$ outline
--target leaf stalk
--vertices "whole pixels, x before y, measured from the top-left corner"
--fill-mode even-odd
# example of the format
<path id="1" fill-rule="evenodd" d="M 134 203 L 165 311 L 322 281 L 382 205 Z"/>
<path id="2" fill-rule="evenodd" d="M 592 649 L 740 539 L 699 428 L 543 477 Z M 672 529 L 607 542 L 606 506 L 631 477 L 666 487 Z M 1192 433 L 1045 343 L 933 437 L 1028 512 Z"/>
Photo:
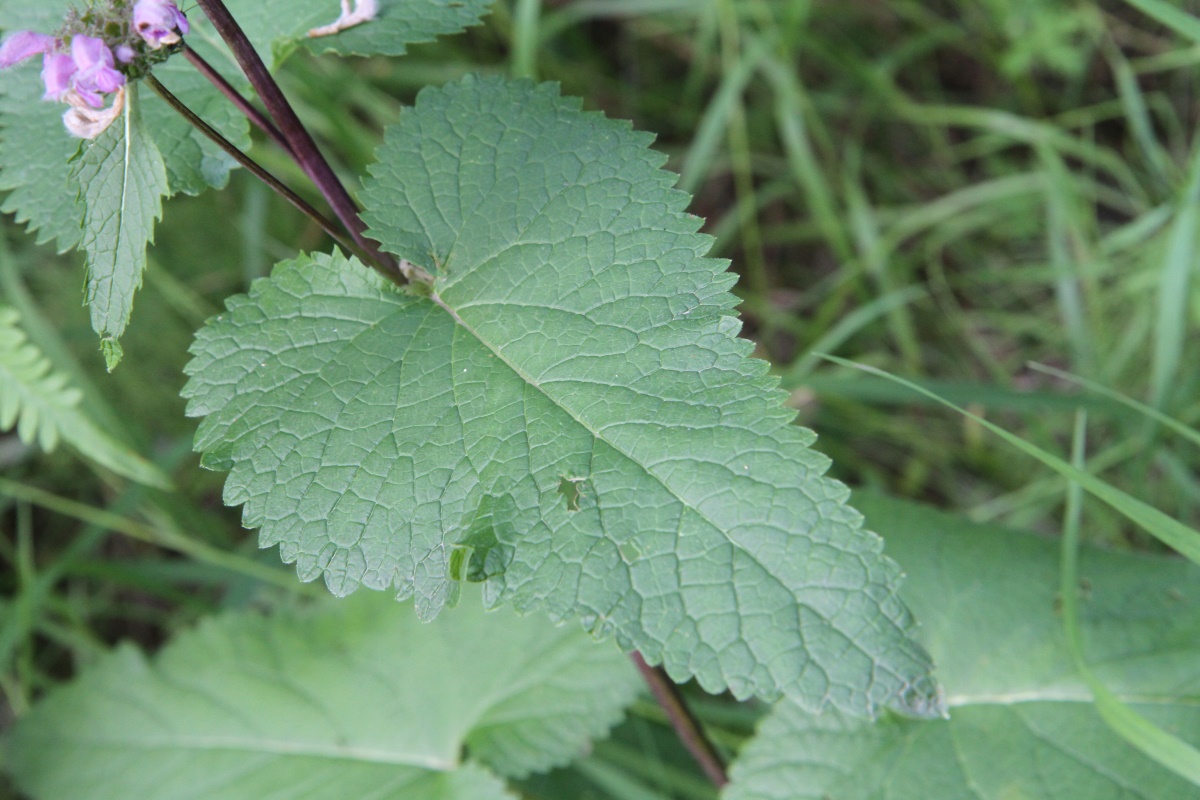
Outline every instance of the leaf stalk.
<path id="1" fill-rule="evenodd" d="M 240 92 L 212 65 L 198 53 L 184 43 L 182 51 L 186 59 L 229 100 L 257 127 L 291 157 L 296 158 L 291 145 L 270 119 L 244 98 Z"/>
<path id="2" fill-rule="evenodd" d="M 405 282 L 405 277 L 398 262 L 391 256 L 381 251 L 378 245 L 365 237 L 366 224 L 360 218 L 358 208 L 290 104 L 243 30 L 221 0 L 197 0 L 199 5 L 231 50 L 300 165 L 314 182 L 360 250 L 370 255 L 371 261 L 386 268 L 392 281 Z"/>
<path id="3" fill-rule="evenodd" d="M 157 95 L 241 165 L 286 199 L 300 211 L 314 221 L 341 246 L 361 257 L 366 255 L 355 243 L 347 240 L 336 224 L 323 215 L 273 175 L 243 152 L 191 110 L 183 102 L 152 75 L 147 75 L 144 80 Z"/>
<path id="4" fill-rule="evenodd" d="M 640 653 L 634 652 L 631 657 L 653 695 L 666 714 L 675 733 L 708 778 L 719 789 L 729 783 L 723 759 L 688 706 L 677 685 L 667 676 L 662 668 L 649 666 Z"/>

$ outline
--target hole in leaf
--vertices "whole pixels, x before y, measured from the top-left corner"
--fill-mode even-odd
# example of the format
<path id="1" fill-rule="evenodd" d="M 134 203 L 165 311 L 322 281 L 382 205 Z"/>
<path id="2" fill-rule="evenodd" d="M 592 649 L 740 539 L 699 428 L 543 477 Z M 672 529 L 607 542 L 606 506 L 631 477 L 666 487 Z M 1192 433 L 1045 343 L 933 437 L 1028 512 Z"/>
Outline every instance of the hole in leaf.
<path id="1" fill-rule="evenodd" d="M 584 494 L 583 489 L 586 479 L 564 476 L 560 480 L 558 489 L 558 493 L 564 497 L 566 502 L 567 510 L 571 512 L 575 512 L 580 510 L 580 502 Z"/>

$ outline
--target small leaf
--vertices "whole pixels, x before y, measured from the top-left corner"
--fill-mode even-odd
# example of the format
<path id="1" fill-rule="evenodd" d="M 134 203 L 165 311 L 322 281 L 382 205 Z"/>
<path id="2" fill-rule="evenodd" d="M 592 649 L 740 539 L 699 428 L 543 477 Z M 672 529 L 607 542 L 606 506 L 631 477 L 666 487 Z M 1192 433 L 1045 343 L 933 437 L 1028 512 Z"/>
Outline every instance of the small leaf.
<path id="1" fill-rule="evenodd" d="M 10 763 L 19 786 L 36 800 L 77 797 L 179 800 L 201 796 L 234 800 L 281 796 L 336 800 L 365 797 L 489 798 L 507 796 L 492 773 L 515 778 L 561 765 L 578 755 L 592 737 L 604 735 L 635 696 L 640 681 L 631 664 L 612 647 L 598 646 L 580 631 L 554 627 L 544 618 L 522 618 L 509 611 L 486 615 L 474 590 L 470 605 L 447 613 L 434 625 L 420 624 L 411 610 L 377 594 L 323 602 L 308 611 L 280 613 L 267 619 L 253 614 L 231 614 L 205 621 L 197 630 L 179 636 L 150 663 L 135 649 L 125 645 L 86 671 L 75 683 L 51 695 L 18 723 L 10 743 Z"/>
<path id="2" fill-rule="evenodd" d="M 846 487 L 823 476 L 829 461 L 811 448 L 813 434 L 796 426 L 763 362 L 747 358 L 752 345 L 739 338 L 725 263 L 703 258 L 710 244 L 648 145 L 650 138 L 559 98 L 552 87 L 471 78 L 442 90 L 426 90 L 387 137 L 365 195 L 374 237 L 436 278 L 428 298 L 401 293 L 354 262 L 324 256 L 284 265 L 200 331 L 189 370 L 189 414 L 206 416 L 196 439 L 206 464 L 231 469 L 224 499 L 245 504 L 244 519 L 308 580 L 320 577 L 339 595 L 363 586 L 416 596 L 419 614 L 433 617 L 454 595 L 456 574 L 486 575 L 489 599 L 581 618 L 588 627 L 665 666 L 678 681 L 695 675 L 707 690 L 776 697 L 781 691 L 814 711 L 828 705 L 864 715 L 887 703 L 921 714 L 939 713 L 928 658 L 909 636 L 912 620 L 895 594 L 900 573 L 846 502 Z M 580 481 L 577 509 L 560 491 L 563 477 Z"/>
<path id="3" fill-rule="evenodd" d="M 226 5 L 269 66 L 273 68 L 300 44 L 319 52 L 333 52 L 345 55 L 404 55 L 409 45 L 432 41 L 440 36 L 458 33 L 468 27 L 479 24 L 493 0 L 378 0 L 378 14 L 375 19 L 348 29 L 335 36 L 308 38 L 309 31 L 326 25 L 339 16 L 340 0 L 227 0 Z M 200 35 L 208 35 L 213 31 L 201 17 Z"/>
<path id="4" fill-rule="evenodd" d="M 129 87 L 125 114 L 81 151 L 73 176 L 81 188 L 84 211 L 82 246 L 88 255 L 86 301 L 90 309 L 93 328 L 100 336 L 102 349 L 110 373 L 119 362 L 122 354 L 118 341 L 132 313 L 134 295 L 141 286 L 146 262 L 146 246 L 153 241 L 154 226 L 162 212 L 162 198 L 169 190 L 165 165 L 154 141 L 146 132 L 141 120 L 135 83 Z"/>
<path id="5" fill-rule="evenodd" d="M 780 703 L 733 766 L 725 800 L 862 800 L 884 796 L 896 800 L 973 797 L 981 800 L 1087 798 L 1136 798 L 1140 800 L 1196 800 L 1200 791 L 1132 748 L 1104 724 L 1067 646 L 1056 605 L 1058 556 L 1056 543 L 1024 533 L 971 523 L 906 502 L 862 495 L 857 503 L 885 536 L 889 549 L 910 567 L 902 593 L 924 622 L 922 637 L 937 660 L 950 711 L 950 720 L 926 722 L 887 718 L 874 725 L 835 714 L 815 717 L 788 703 Z M 1113 693 L 1164 728 L 1196 744 L 1200 738 L 1200 588 L 1200 569 L 1181 560 L 1087 550 L 1081 553 L 1082 607 L 1087 660 Z"/>
<path id="6" fill-rule="evenodd" d="M 75 412 L 82 394 L 70 386 L 64 376 L 53 373 L 51 364 L 27 338 L 18 326 L 19 317 L 14 310 L 0 305 L 0 430 L 7 430 L 15 426 L 19 437 L 26 444 L 37 443 L 43 450 L 50 451 L 57 445 L 61 432 L 60 419 Z"/>
<path id="7" fill-rule="evenodd" d="M 80 140 L 72 138 L 66 131 L 62 119 L 65 106 L 41 101 L 43 87 L 39 75 L 40 63 L 31 62 L 6 72 L 0 84 L 0 190 L 11 190 L 0 209 L 13 215 L 36 233 L 38 243 L 53 242 L 60 253 L 73 248 L 79 244 L 82 221 L 82 205 L 77 202 L 78 186 L 72 183 L 70 160 L 80 149 Z"/>

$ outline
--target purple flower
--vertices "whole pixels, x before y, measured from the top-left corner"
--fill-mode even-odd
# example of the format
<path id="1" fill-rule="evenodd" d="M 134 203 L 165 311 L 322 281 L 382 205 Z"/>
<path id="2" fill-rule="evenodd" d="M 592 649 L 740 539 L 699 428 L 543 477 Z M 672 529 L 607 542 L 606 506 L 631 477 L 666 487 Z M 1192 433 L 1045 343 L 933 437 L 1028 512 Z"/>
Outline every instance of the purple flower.
<path id="1" fill-rule="evenodd" d="M 52 36 L 31 31 L 19 31 L 6 38 L 0 48 L 0 69 L 8 68 L 37 54 L 48 54 L 57 46 L 57 40 Z"/>
<path id="2" fill-rule="evenodd" d="M 114 69 L 114 57 L 112 52 L 102 39 L 77 34 L 71 40 L 71 56 L 77 69 L 71 80 L 72 88 L 86 103 L 94 108 L 102 107 L 105 101 L 101 95 L 112 93 L 125 84 L 126 79 L 123 74 Z M 48 93 L 51 87 L 47 82 Z"/>
<path id="3" fill-rule="evenodd" d="M 72 88 L 71 80 L 78 69 L 73 58 L 69 54 L 53 53 L 47 53 L 43 60 L 42 78 L 46 89 L 43 99 L 53 101 L 63 101 L 66 95 Z"/>
<path id="4" fill-rule="evenodd" d="M 152 49 L 156 49 L 179 42 L 182 34 L 187 34 L 190 28 L 187 18 L 171 0 L 136 0 L 133 11 L 133 27 Z"/>

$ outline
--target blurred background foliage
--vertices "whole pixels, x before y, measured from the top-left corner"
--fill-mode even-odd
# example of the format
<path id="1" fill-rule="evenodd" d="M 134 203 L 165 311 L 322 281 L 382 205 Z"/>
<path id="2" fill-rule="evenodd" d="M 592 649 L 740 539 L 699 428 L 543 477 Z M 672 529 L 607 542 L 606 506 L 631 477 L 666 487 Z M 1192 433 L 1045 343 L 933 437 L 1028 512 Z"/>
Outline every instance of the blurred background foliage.
<path id="1" fill-rule="evenodd" d="M 1193 427 L 1199 422 L 1195 278 L 1200 220 L 1200 147 L 1196 146 L 1200 44 L 1124 2 L 1065 0 L 501 0 L 484 26 L 391 60 L 290 57 L 282 85 L 352 185 L 370 162 L 381 131 L 421 89 L 477 70 L 557 81 L 591 107 L 652 132 L 722 256 L 738 271 L 746 334 L 772 363 L 803 424 L 816 429 L 836 475 L 850 483 L 928 502 L 969 517 L 1053 533 L 1062 517 L 1064 479 L 1001 444 L 978 426 L 886 381 L 821 359 L 824 352 L 895 372 L 943 394 L 1053 453 L 1067 452 L 1075 408 L 1089 408 L 1092 471 L 1190 526 L 1200 523 L 1196 449 L 1106 396 L 1029 365 L 1048 365 L 1145 403 Z M 117 371 L 107 376 L 81 301 L 81 260 L 37 245 L 7 216 L 0 232 L 0 303 L 16 310 L 26 337 L 84 397 L 80 407 L 111 437 L 132 446 L 171 476 L 173 491 L 139 487 L 61 446 L 49 455 L 11 432 L 0 436 L 0 729 L 43 691 L 123 637 L 154 647 L 179 626 L 217 608 L 260 600 L 264 574 L 284 593 L 294 580 L 221 503 L 222 475 L 200 471 L 179 391 L 192 333 L 225 299 L 296 251 L 328 246 L 321 233 L 242 172 L 226 190 L 169 203 Z M 596 782 L 661 738 L 650 705 L 597 753 Z M 1126 550 L 1159 547 L 1122 518 L 1093 503 L 1082 526 L 1086 540 Z M 252 155 L 296 187 L 304 176 L 260 140 Z M 754 716 L 728 719 L 728 730 L 747 732 Z M 1175 6 L 1200 13 L 1200 1 Z"/>

